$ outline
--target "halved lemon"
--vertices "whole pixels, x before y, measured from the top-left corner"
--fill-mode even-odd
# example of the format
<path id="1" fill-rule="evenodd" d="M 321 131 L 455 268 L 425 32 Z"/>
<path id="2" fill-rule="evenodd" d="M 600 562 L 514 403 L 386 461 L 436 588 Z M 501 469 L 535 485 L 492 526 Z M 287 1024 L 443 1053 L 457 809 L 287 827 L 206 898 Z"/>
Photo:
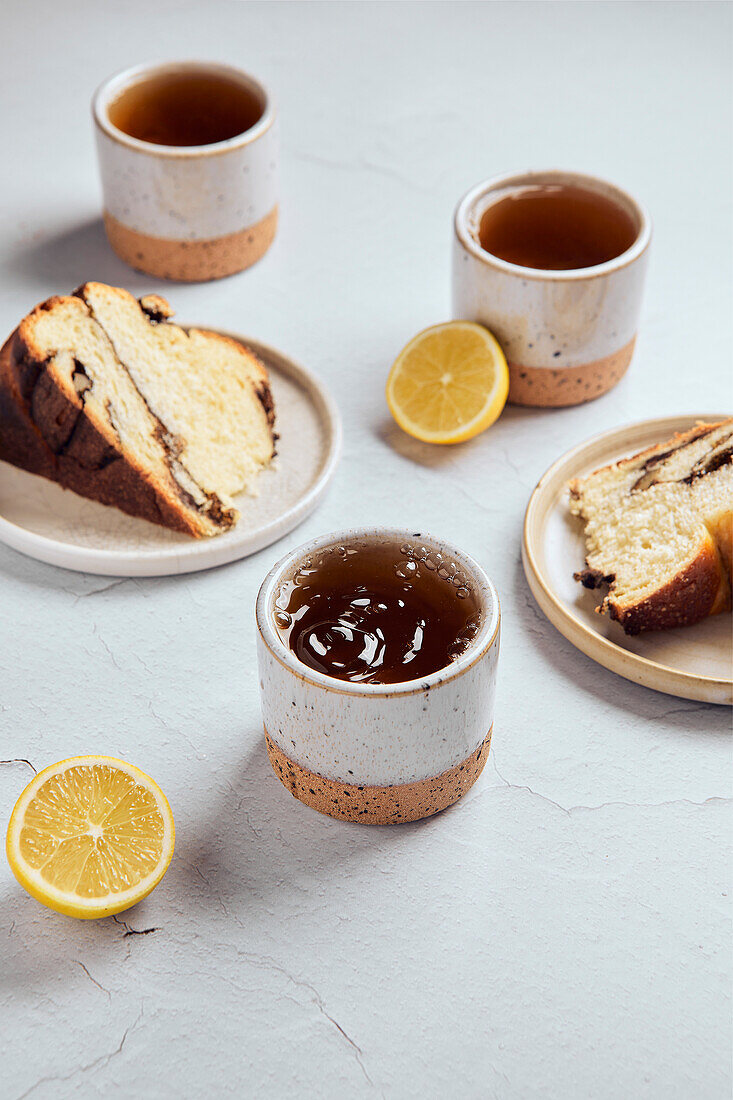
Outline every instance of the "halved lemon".
<path id="1" fill-rule="evenodd" d="M 34 898 L 55 911 L 80 918 L 99 918 L 113 915 L 139 902 L 157 885 L 169 865 L 174 849 L 175 832 L 172 811 L 160 787 L 140 769 L 112 756 L 76 756 L 47 767 L 35 776 L 18 799 L 8 825 L 6 848 L 9 864 L 18 881 Z"/>
<path id="2" fill-rule="evenodd" d="M 509 385 L 509 375 L 505 356 L 495 337 L 483 326 L 470 322 L 454 321 L 427 328 L 410 341 L 394 362 L 387 381 L 386 396 L 391 413 L 401 428 L 412 436 L 423 441 L 441 444 L 458 443 L 472 438 L 490 426 L 499 416 L 506 402 Z"/>

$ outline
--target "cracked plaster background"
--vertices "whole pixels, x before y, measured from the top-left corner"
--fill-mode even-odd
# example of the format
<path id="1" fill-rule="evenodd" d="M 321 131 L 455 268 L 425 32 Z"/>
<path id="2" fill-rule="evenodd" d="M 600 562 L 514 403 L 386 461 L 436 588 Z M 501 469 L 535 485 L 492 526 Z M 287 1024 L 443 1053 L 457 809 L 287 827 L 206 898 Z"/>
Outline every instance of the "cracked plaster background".
<path id="1" fill-rule="evenodd" d="M 162 783 L 176 816 L 177 848 L 169 873 L 149 900 L 117 918 L 89 924 L 56 916 L 22 893 L 4 863 L 0 869 L 2 1100 L 182 1096 L 645 1098 L 717 1100 L 730 1095 L 730 716 L 727 710 L 665 697 L 616 678 L 578 653 L 544 620 L 525 586 L 518 553 L 523 508 L 537 478 L 564 449 L 601 428 L 648 416 L 720 408 L 728 387 L 729 343 L 721 319 L 730 291 L 729 194 L 721 185 L 700 198 L 700 180 L 730 179 L 730 149 L 709 137 L 729 125 L 730 75 L 723 70 L 731 10 L 722 5 L 258 5 L 213 3 L 39 4 L 31 35 L 25 5 L 12 0 L 3 9 L 7 49 L 1 75 L 5 148 L 15 150 L 2 186 L 2 323 L 8 332 L 34 302 L 91 277 L 170 295 L 180 319 L 239 329 L 288 351 L 324 375 L 343 409 L 345 454 L 329 498 L 299 531 L 247 561 L 200 575 L 147 581 L 88 577 L 46 567 L 0 548 L 0 810 L 4 822 L 33 769 L 71 754 L 101 750 L 131 759 Z M 342 825 L 303 809 L 271 775 L 261 740 L 252 609 L 259 581 L 280 553 L 323 530 L 369 521 L 443 532 L 486 565 L 499 589 L 504 615 L 498 706 L 489 766 L 464 801 L 435 820 L 391 830 Z M 459 194 L 485 175 L 530 165 L 570 165 L 608 175 L 641 195 L 654 215 L 656 236 L 638 351 L 630 374 L 614 392 L 589 407 L 548 413 L 509 409 L 490 433 L 459 449 L 431 450 L 402 435 L 388 418 L 381 391 L 389 362 L 414 331 L 448 316 L 451 213 Z M 274 249 L 253 271 L 215 285 L 163 286 L 122 266 L 103 242 L 87 103 L 94 86 L 111 71 L 154 55 L 228 58 L 252 69 L 275 89 L 283 117 L 283 223 Z"/>

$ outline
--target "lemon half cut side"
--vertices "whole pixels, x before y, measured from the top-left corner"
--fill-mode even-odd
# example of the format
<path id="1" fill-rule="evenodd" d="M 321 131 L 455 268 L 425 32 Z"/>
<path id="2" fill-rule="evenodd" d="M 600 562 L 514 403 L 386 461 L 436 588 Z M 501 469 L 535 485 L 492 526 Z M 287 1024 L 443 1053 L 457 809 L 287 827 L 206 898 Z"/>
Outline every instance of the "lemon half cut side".
<path id="1" fill-rule="evenodd" d="M 482 432 L 498 418 L 506 402 L 509 386 L 509 372 L 504 354 L 497 340 L 485 327 L 472 322 L 454 321 L 424 329 L 408 343 L 393 364 L 387 381 L 386 396 L 391 413 L 401 428 L 412 436 L 425 442 L 449 444 L 467 441 Z"/>
<path id="2" fill-rule="evenodd" d="M 174 821 L 168 801 L 159 786 L 136 766 L 109 756 L 94 755 L 69 758 L 44 769 L 28 784 L 15 805 L 8 827 L 6 843 L 7 860 L 18 881 L 34 898 L 57 912 L 81 918 L 99 918 L 116 914 L 139 902 L 159 883 L 171 860 L 175 839 Z"/>

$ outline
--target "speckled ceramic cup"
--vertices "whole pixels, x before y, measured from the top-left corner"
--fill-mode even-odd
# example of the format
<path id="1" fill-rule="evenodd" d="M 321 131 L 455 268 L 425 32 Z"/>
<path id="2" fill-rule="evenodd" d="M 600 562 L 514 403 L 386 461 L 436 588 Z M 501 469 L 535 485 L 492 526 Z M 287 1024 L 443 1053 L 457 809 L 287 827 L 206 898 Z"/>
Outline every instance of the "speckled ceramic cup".
<path id="1" fill-rule="evenodd" d="M 184 281 L 201 281 L 227 276 L 248 267 L 262 257 L 274 239 L 278 215 L 277 180 L 278 152 L 275 111 L 269 94 L 257 80 L 237 68 L 215 63 L 188 61 L 130 68 L 106 81 L 95 94 L 92 105 L 103 193 L 105 229 L 114 251 L 132 267 L 158 277 Z M 153 144 L 133 138 L 112 123 L 108 107 L 131 85 L 161 75 L 186 72 L 218 75 L 244 85 L 261 105 L 261 116 L 248 130 L 227 140 L 199 146 L 174 146 Z"/>
<path id="2" fill-rule="evenodd" d="M 442 539 L 398 530 L 354 529 L 317 538 L 290 553 L 272 569 L 261 586 L 256 605 L 259 675 L 267 751 L 275 773 L 296 798 L 319 811 L 337 818 L 369 824 L 396 824 L 430 816 L 455 802 L 472 786 L 486 763 L 492 732 L 500 630 L 499 602 L 494 586 L 478 564 Z M 324 675 L 303 664 L 280 638 L 273 617 L 282 584 L 292 580 L 309 557 L 330 547 L 369 545 L 376 540 L 410 544 L 440 555 L 454 571 L 461 570 L 476 597 L 481 615 L 480 629 L 464 653 L 447 667 L 418 680 L 392 684 L 353 683 Z"/>
<path id="3" fill-rule="evenodd" d="M 453 277 L 453 317 L 485 324 L 501 342 L 510 368 L 509 401 L 523 406 L 563 406 L 581 404 L 610 390 L 626 372 L 632 357 L 637 331 L 652 228 L 646 211 L 635 199 L 614 185 L 586 174 L 552 171 L 507 174 L 485 181 L 468 192 L 457 207 L 454 224 Z M 531 185 L 565 184 L 599 193 L 630 214 L 638 234 L 630 248 L 607 263 L 582 269 L 546 271 L 515 265 L 486 252 L 478 241 L 482 214 L 498 198 Z"/>

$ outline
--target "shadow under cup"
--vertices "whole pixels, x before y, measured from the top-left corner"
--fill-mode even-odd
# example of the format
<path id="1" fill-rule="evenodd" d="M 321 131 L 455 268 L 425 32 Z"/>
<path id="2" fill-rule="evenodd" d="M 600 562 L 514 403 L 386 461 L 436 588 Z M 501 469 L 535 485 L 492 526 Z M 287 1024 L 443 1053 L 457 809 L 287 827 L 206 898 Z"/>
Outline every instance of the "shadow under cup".
<path id="1" fill-rule="evenodd" d="M 500 609 L 495 587 L 478 564 L 442 539 L 398 530 L 354 529 L 318 538 L 290 553 L 274 567 L 263 582 L 257 600 L 258 658 L 261 699 L 267 749 L 274 772 L 295 797 L 318 811 L 340 819 L 369 824 L 396 824 L 430 816 L 455 802 L 473 785 L 487 761 L 492 729 L 500 628 Z M 395 683 L 355 683 L 328 676 L 302 663 L 285 644 L 275 624 L 276 601 L 282 590 L 311 556 L 329 549 L 366 547 L 375 542 L 409 543 L 427 554 L 436 554 L 465 575 L 480 612 L 480 627 L 462 654 L 446 667 L 417 680 Z"/>
<path id="2" fill-rule="evenodd" d="M 457 207 L 454 223 L 453 274 L 453 317 L 483 324 L 495 334 L 505 353 L 510 371 L 509 403 L 544 407 L 577 405 L 604 394 L 619 382 L 631 362 L 636 339 L 651 236 L 651 220 L 642 205 L 621 188 L 592 176 L 555 170 L 509 174 L 484 181 L 466 194 Z M 617 209 L 632 226 L 633 243 L 621 253 L 597 265 L 558 271 L 517 265 L 488 252 L 481 244 L 481 223 L 488 209 L 502 198 L 535 188 L 566 189 L 585 193 Z"/>
<path id="3" fill-rule="evenodd" d="M 105 229 L 112 248 L 127 264 L 150 275 L 181 281 L 204 281 L 229 275 L 251 266 L 265 254 L 275 237 L 278 214 L 278 140 L 274 105 L 266 89 L 250 75 L 232 66 L 205 62 L 176 62 L 131 68 L 107 80 L 96 93 L 92 103 L 98 158 L 103 189 Z M 218 96 L 221 100 L 218 111 L 212 106 Z"/>

